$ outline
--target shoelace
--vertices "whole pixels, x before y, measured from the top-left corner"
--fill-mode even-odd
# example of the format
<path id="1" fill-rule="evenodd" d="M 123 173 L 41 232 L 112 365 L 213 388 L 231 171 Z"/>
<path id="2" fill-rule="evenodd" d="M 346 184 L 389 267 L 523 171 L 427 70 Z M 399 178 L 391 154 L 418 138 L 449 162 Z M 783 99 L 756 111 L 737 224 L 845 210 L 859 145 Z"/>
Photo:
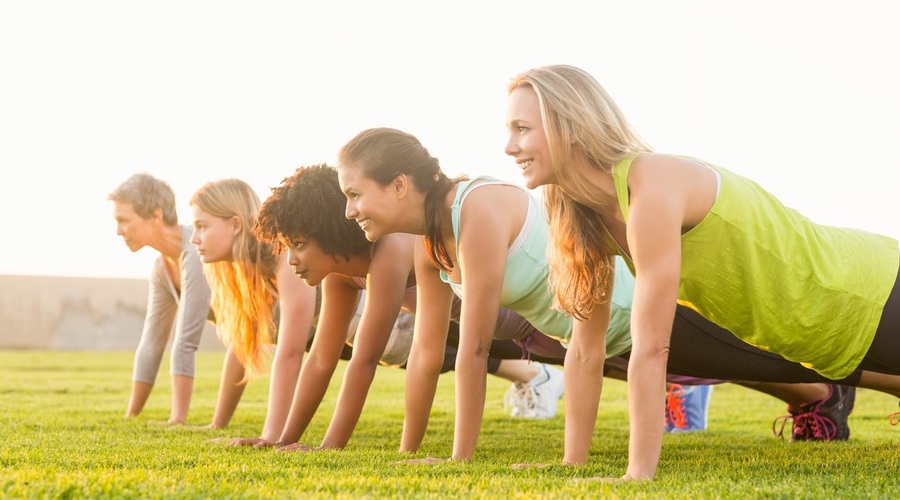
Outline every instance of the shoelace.
<path id="1" fill-rule="evenodd" d="M 900 424 L 900 411 L 893 413 L 888 416 L 889 420 L 889 423 L 894 426 Z"/>
<path id="2" fill-rule="evenodd" d="M 666 399 L 666 412 L 665 410 L 666 423 L 670 423 L 677 428 L 684 429 L 688 428 L 688 421 L 684 406 L 683 387 L 677 384 L 673 384 L 667 392 Z"/>
<path id="3" fill-rule="evenodd" d="M 837 435 L 838 431 L 837 426 L 831 419 L 821 415 L 819 411 L 826 400 L 822 400 L 812 405 L 803 405 L 800 410 L 795 412 L 788 408 L 790 414 L 777 417 L 773 422 L 773 434 L 784 439 L 783 432 L 788 420 L 793 420 L 791 430 L 792 438 L 806 440 L 814 439 L 823 440 L 833 440 Z M 776 426 L 780 421 L 781 425 L 776 432 Z"/>
<path id="4" fill-rule="evenodd" d="M 836 424 L 830 419 L 821 415 L 814 410 L 803 415 L 798 424 L 802 426 L 808 427 L 813 438 L 823 440 L 833 440 L 837 435 L 838 430 Z"/>
<path id="5" fill-rule="evenodd" d="M 773 422 L 772 430 L 774 436 L 784 439 L 783 432 L 788 420 L 795 420 L 792 423 L 792 435 L 796 435 L 797 424 L 795 418 L 799 417 L 799 414 L 795 415 L 792 413 L 787 415 L 783 415 L 775 418 Z M 780 423 L 781 425 L 776 432 L 776 427 Z"/>

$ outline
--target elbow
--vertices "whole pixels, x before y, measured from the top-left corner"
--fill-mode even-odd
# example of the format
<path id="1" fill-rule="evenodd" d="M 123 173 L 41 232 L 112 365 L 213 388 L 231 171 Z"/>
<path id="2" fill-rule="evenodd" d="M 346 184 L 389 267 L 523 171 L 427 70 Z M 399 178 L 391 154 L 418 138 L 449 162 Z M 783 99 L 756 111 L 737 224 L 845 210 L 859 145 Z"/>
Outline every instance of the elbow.
<path id="1" fill-rule="evenodd" d="M 638 359 L 653 362 L 658 362 L 667 363 L 670 347 L 668 343 L 660 343 L 637 347 L 639 346 L 635 345 L 631 354 L 631 359 L 634 360 Z"/>

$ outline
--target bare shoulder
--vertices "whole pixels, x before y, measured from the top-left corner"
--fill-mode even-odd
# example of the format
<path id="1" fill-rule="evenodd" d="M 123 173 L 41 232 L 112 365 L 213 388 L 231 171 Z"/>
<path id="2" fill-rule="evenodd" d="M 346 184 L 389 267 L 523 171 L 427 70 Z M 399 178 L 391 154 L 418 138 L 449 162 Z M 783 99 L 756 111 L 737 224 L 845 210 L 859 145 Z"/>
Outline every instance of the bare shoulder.
<path id="1" fill-rule="evenodd" d="M 381 237 L 374 244 L 373 255 L 390 254 L 396 252 L 409 252 L 411 254 L 418 236 L 406 233 L 392 233 Z"/>
<path id="2" fill-rule="evenodd" d="M 477 188 L 468 193 L 462 208 L 463 220 L 471 219 L 471 214 L 475 214 L 475 220 L 483 222 L 490 218 L 498 221 L 503 220 L 510 220 L 516 222 L 523 217 L 527 209 L 528 193 L 523 188 L 510 184 L 489 184 Z"/>
<path id="3" fill-rule="evenodd" d="M 628 181 L 630 186 L 639 185 L 655 185 L 666 186 L 686 184 L 693 185 L 715 180 L 715 173 L 709 166 L 698 160 L 687 157 L 658 153 L 651 153 L 635 158 L 629 172 Z"/>
<path id="4" fill-rule="evenodd" d="M 692 227 L 705 217 L 716 199 L 718 182 L 716 172 L 708 165 L 696 159 L 664 154 L 648 154 L 635 159 L 628 177 L 628 184 L 633 202 L 640 199 L 642 203 L 665 204 L 682 215 L 682 228 L 687 229 Z"/>

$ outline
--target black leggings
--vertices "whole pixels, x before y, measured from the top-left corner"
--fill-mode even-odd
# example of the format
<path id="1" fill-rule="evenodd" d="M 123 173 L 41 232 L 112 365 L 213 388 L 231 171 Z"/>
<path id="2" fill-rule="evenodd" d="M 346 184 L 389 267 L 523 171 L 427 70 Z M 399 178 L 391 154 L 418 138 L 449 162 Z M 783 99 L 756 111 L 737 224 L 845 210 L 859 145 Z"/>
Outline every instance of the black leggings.
<path id="1" fill-rule="evenodd" d="M 884 306 L 881 318 L 872 343 L 859 367 L 859 369 L 894 375 L 900 375 L 900 274 L 898 277 Z"/>
<path id="2" fill-rule="evenodd" d="M 718 326 L 687 307 L 678 306 L 675 313 L 667 370 L 673 374 L 730 381 L 800 383 L 838 383 L 844 385 L 858 385 L 861 372 L 857 370 L 849 376 L 837 381 L 829 379 L 798 363 L 789 361 L 776 354 L 765 351 L 746 343 L 727 330 Z"/>

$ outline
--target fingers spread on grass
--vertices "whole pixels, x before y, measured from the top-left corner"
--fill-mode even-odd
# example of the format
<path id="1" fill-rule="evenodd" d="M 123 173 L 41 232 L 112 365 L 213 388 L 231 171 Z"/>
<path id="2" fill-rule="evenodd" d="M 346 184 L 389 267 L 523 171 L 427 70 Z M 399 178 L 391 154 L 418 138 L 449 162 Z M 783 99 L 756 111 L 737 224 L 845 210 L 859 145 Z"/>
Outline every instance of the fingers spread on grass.
<path id="1" fill-rule="evenodd" d="M 254 444 L 253 446 L 257 448 L 264 448 L 281 447 L 282 445 L 281 443 L 260 439 L 258 443 Z"/>
<path id="2" fill-rule="evenodd" d="M 310 452 L 318 450 L 302 443 L 295 443 L 289 445 L 283 446 L 277 449 L 276 452 Z"/>
<path id="3" fill-rule="evenodd" d="M 252 438 L 237 438 L 233 439 L 230 445 L 238 447 L 245 446 L 257 446 L 258 444 L 267 442 L 263 439 L 258 437 Z"/>

